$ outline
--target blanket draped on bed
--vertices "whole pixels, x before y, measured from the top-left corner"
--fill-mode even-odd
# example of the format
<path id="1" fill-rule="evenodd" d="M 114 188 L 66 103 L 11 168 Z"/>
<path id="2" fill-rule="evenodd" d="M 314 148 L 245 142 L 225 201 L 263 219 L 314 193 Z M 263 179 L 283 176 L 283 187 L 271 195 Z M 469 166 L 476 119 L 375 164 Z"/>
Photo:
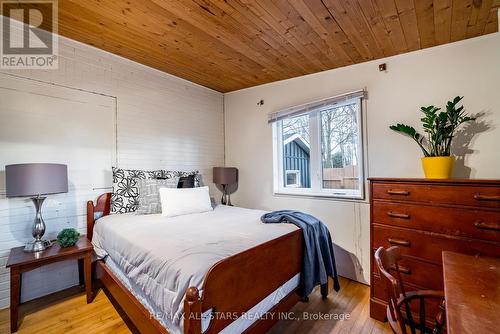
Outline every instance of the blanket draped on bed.
<path id="1" fill-rule="evenodd" d="M 340 287 L 337 274 L 332 241 L 328 228 L 318 219 L 308 214 L 302 212 L 289 210 L 281 210 L 264 214 L 261 218 L 262 223 L 291 223 L 302 229 L 305 243 L 304 256 L 302 266 L 300 290 L 303 297 L 307 297 L 317 284 L 326 284 L 329 276 L 333 279 L 335 291 L 339 291 Z"/>

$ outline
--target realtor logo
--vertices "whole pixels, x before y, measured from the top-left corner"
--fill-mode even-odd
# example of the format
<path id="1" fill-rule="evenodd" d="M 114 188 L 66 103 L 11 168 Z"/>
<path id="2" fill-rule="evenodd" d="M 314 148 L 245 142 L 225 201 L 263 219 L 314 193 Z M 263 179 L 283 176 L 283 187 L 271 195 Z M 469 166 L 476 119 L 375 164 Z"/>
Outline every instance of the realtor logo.
<path id="1" fill-rule="evenodd" d="M 0 0 L 1 8 L 1 27 L 2 43 L 0 49 L 0 69 L 56 69 L 58 66 L 58 60 L 57 53 L 58 49 L 57 36 L 57 25 L 58 21 L 57 12 L 57 0 Z"/>

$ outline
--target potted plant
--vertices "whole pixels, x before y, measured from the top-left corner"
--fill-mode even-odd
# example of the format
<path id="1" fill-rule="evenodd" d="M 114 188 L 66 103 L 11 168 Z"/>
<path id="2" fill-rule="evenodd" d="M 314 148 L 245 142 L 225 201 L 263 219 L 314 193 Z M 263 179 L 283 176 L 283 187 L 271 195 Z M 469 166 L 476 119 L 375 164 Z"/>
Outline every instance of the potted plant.
<path id="1" fill-rule="evenodd" d="M 442 109 L 432 105 L 427 107 L 420 107 L 425 116 L 421 120 L 426 136 L 420 134 L 411 126 L 400 124 L 390 126 L 390 129 L 412 138 L 417 142 L 423 153 L 422 164 L 426 178 L 445 179 L 450 177 L 453 169 L 454 158 L 450 154 L 451 144 L 457 129 L 463 123 L 475 120 L 475 118 L 466 114 L 463 106 L 456 106 L 464 98 L 457 96 L 452 101 L 448 101 L 446 107 L 446 111 L 438 112 Z"/>
<path id="2" fill-rule="evenodd" d="M 76 229 L 72 228 L 66 228 L 61 231 L 57 236 L 57 240 L 60 245 L 60 246 L 64 248 L 74 246 L 77 242 L 79 240 L 80 234 Z"/>

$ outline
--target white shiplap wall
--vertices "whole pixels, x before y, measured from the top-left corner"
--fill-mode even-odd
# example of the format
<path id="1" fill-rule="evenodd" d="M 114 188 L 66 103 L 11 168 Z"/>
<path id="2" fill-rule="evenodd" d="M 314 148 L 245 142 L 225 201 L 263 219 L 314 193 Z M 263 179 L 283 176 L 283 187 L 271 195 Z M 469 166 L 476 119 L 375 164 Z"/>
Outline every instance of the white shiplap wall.
<path id="1" fill-rule="evenodd" d="M 1 73 L 108 95 L 116 98 L 116 157 L 118 166 L 125 168 L 190 170 L 199 169 L 202 174 L 204 183 L 212 187 L 212 195 L 216 194 L 211 182 L 211 167 L 224 164 L 223 94 L 219 93 L 184 80 L 80 43 L 59 37 L 59 70 L 26 70 L 0 71 Z M 28 300 L 77 284 L 76 262 L 67 262 L 48 266 L 26 274 L 23 278 L 23 300 Z M 5 266 L 10 247 L 21 245 L 19 241 L 10 239 L 0 238 L 0 309 L 9 306 L 9 273 Z M 93 198 L 77 198 L 79 207 L 72 211 L 57 210 L 57 216 L 62 224 L 70 221 L 82 231 L 85 231 L 85 201 Z M 0 236 L 3 228 L 8 228 L 14 219 L 8 211 L 0 212 Z M 65 201 L 55 195 L 52 205 L 56 206 Z M 23 228 L 28 231 L 32 220 L 27 218 Z M 5 192 L 4 188 L 0 192 L 0 201 L 5 200 Z M 30 203 L 26 202 L 25 210 L 30 213 Z M 4 166 L 0 166 L 0 177 L 3 177 Z M 89 156 L 88 164 L 92 164 L 92 156 Z"/>

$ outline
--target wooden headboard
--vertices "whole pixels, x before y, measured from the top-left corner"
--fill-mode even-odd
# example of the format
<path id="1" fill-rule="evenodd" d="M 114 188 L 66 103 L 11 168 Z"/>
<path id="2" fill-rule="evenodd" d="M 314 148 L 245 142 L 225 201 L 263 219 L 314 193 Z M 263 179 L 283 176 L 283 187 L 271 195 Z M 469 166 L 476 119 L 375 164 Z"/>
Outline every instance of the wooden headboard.
<path id="1" fill-rule="evenodd" d="M 87 201 L 87 238 L 92 241 L 95 220 L 99 218 L 110 214 L 110 209 L 111 193 L 104 193 L 99 196 L 96 201 L 95 206 L 93 201 Z"/>

